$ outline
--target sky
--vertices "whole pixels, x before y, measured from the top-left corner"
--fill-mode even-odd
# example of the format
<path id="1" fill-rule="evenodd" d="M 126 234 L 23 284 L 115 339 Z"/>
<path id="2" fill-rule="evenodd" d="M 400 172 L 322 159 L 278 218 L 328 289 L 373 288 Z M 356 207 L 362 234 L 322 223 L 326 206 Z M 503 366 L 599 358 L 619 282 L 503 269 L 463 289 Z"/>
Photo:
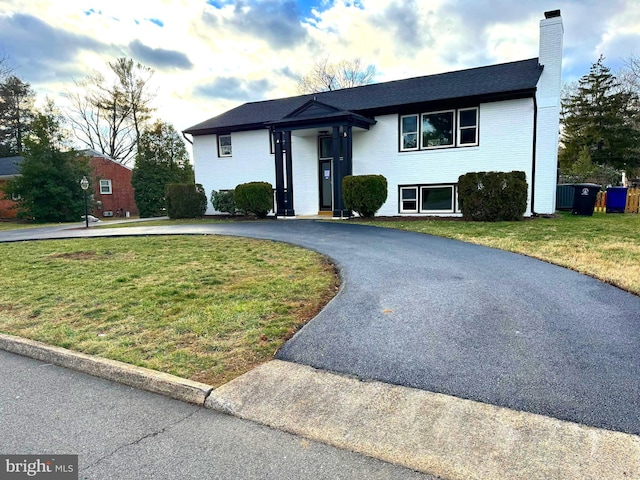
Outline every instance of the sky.
<path id="1" fill-rule="evenodd" d="M 0 55 L 7 55 L 16 75 L 33 86 L 41 104 L 48 96 L 63 110 L 67 107 L 64 93 L 93 71 L 107 73 L 107 63 L 126 56 L 155 70 L 151 83 L 155 95 L 155 116 L 183 130 L 245 102 L 297 95 L 297 77 L 306 74 L 319 59 L 337 60 L 358 58 L 377 67 L 377 82 L 445 72 L 536 57 L 538 53 L 539 23 L 547 10 L 561 9 L 564 27 L 563 81 L 574 81 L 585 74 L 602 53 L 606 57 L 605 64 L 615 72 L 630 55 L 640 55 L 640 0 L 214 0 L 0 0 Z"/>

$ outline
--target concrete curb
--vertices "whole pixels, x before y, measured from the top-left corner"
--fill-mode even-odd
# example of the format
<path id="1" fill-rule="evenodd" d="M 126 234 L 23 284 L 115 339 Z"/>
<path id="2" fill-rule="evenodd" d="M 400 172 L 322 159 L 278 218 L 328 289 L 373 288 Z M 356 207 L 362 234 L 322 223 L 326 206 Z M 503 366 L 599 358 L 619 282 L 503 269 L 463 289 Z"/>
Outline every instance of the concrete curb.
<path id="1" fill-rule="evenodd" d="M 202 406 L 207 398 L 214 388 L 206 384 L 185 379 L 172 375 L 112 360 L 100 358 L 31 340 L 4 334 L 0 334 L 0 349 L 39 360 L 48 363 L 61 366 L 137 388 L 160 394 L 176 399 Z"/>
<path id="2" fill-rule="evenodd" d="M 206 407 L 335 446 L 450 480 L 511 480 L 516 479 L 603 480 L 640 478 L 640 437 L 633 435 L 591 427 L 436 393 L 377 382 L 366 382 L 302 365 L 274 359 L 214 390 L 205 402 Z"/>

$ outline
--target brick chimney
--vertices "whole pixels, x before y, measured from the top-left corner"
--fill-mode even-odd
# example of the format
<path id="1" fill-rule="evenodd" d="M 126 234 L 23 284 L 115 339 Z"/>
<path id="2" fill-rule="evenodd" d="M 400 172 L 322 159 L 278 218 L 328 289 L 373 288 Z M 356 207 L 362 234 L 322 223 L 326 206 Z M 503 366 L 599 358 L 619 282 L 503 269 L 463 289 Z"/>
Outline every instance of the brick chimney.
<path id="1" fill-rule="evenodd" d="M 545 18 L 540 21 L 539 56 L 539 63 L 544 66 L 543 74 L 538 85 L 539 94 L 538 101 L 540 107 L 543 102 L 545 107 L 551 104 L 559 104 L 561 81 L 563 38 L 564 30 L 560 10 L 544 12 Z"/>
<path id="2" fill-rule="evenodd" d="M 556 199 L 557 166 L 559 131 L 563 37 L 564 30 L 560 10 L 544 12 L 545 18 L 540 21 L 539 64 L 544 67 L 537 85 L 536 99 L 537 113 L 535 147 L 535 164 L 536 178 L 531 208 L 533 212 L 541 214 L 551 214 L 555 213 Z"/>

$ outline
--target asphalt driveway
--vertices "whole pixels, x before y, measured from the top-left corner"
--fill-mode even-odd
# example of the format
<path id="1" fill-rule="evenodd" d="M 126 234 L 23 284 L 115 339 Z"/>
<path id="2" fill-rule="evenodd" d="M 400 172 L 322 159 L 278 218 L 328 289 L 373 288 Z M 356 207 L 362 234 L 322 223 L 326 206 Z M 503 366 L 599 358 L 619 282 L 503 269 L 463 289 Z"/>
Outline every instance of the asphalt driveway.
<path id="1" fill-rule="evenodd" d="M 65 230 L 0 232 L 0 240 L 6 241 L 49 237 L 170 234 L 175 233 L 237 235 L 291 242 L 330 256 L 339 267 L 344 281 L 342 291 L 329 305 L 278 352 L 277 358 L 354 376 L 364 380 L 375 380 L 433 391 L 617 431 L 640 434 L 640 298 L 580 274 L 523 256 L 432 236 L 351 224 L 299 220 L 291 221 L 242 222 L 216 225 L 151 227 L 105 230 Z"/>

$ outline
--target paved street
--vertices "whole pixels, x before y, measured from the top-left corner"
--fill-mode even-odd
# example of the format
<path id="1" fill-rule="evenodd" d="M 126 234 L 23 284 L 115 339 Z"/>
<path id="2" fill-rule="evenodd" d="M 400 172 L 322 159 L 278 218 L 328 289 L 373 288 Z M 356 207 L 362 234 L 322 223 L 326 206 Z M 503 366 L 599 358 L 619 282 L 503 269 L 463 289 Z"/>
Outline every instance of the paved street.
<path id="1" fill-rule="evenodd" d="M 79 454 L 80 479 L 104 480 L 113 479 L 293 479 L 433 479 L 428 476 L 357 454 L 335 448 L 192 405 L 9 353 L 0 350 L 0 454 Z"/>

